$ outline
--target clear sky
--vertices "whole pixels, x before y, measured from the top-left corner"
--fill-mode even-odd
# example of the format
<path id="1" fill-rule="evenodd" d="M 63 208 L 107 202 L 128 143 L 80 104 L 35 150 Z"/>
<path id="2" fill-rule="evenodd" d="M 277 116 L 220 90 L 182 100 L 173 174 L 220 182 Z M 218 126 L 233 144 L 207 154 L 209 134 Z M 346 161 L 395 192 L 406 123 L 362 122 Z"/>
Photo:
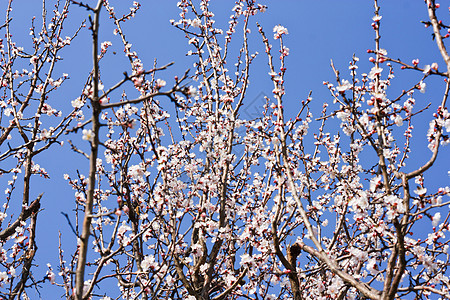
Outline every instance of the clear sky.
<path id="1" fill-rule="evenodd" d="M 353 54 L 360 58 L 358 73 L 369 73 L 371 67 L 366 50 L 374 48 L 374 34 L 371 27 L 373 12 L 372 1 L 342 0 L 303 1 L 289 0 L 260 1 L 268 6 L 268 10 L 252 19 L 251 27 L 250 49 L 260 52 L 251 69 L 251 85 L 248 94 L 248 104 L 243 111 L 252 114 L 260 104 L 262 94 L 270 95 L 273 88 L 268 75 L 267 59 L 264 55 L 263 46 L 254 21 L 260 22 L 268 36 L 272 36 L 272 28 L 278 24 L 285 26 L 289 32 L 285 39 L 285 45 L 291 49 L 287 60 L 286 91 L 285 99 L 288 116 L 293 116 L 311 90 L 313 99 L 313 113 L 318 116 L 323 102 L 331 100 L 323 81 L 333 82 L 334 75 L 330 67 L 331 58 L 343 76 L 350 80 L 348 64 Z M 50 173 L 51 180 L 32 179 L 36 195 L 45 190 L 42 204 L 43 211 L 38 218 L 38 253 L 36 258 L 42 272 L 46 271 L 45 263 L 50 262 L 56 268 L 58 264 L 58 231 L 62 232 L 63 244 L 74 247 L 75 239 L 61 211 L 71 215 L 74 204 L 74 192 L 63 179 L 64 172 L 74 175 L 76 167 L 85 173 L 89 161 L 71 151 L 67 142 L 63 147 L 53 147 L 35 160 Z M 175 0 L 144 0 L 134 20 L 126 23 L 125 30 L 127 38 L 147 68 L 151 68 L 155 57 L 160 65 L 174 61 L 175 65 L 158 76 L 170 82 L 175 75 L 182 75 L 186 69 L 192 67 L 192 61 L 185 54 L 190 49 L 182 32 L 171 26 L 169 20 L 179 18 Z M 431 30 L 419 22 L 428 18 L 423 1 L 399 0 L 380 1 L 382 19 L 381 32 L 381 47 L 387 50 L 390 57 L 399 58 L 409 63 L 413 59 L 418 58 L 421 66 L 435 62 L 443 69 L 444 64 L 431 37 Z M 70 102 L 78 97 L 92 65 L 90 35 L 89 31 L 84 29 L 70 47 L 63 51 L 64 60 L 58 68 L 59 74 L 68 73 L 71 78 L 50 101 L 53 107 L 65 111 L 71 109 Z M 444 86 L 441 78 L 429 78 L 426 94 L 415 93 L 417 102 L 416 109 L 425 107 L 430 101 L 433 107 L 422 115 L 426 120 L 415 123 L 413 152 L 411 157 L 416 167 L 429 159 L 431 152 L 427 149 L 426 134 L 429 118 L 441 100 Z M 112 28 L 104 10 L 99 41 L 112 41 L 112 48 L 102 66 L 102 78 L 106 88 L 123 78 L 123 71 L 129 71 L 129 65 L 122 55 L 123 47 L 118 37 L 112 34 Z M 31 45 L 28 33 L 32 16 L 40 16 L 41 1 L 31 0 L 14 0 L 12 25 L 14 38 L 19 45 L 29 49 Z M 423 74 L 412 71 L 401 71 L 399 67 L 395 67 L 395 78 L 388 93 L 393 98 L 419 81 Z M 215 0 L 212 5 L 215 10 L 217 23 L 226 26 L 234 0 Z M 65 34 L 70 36 L 89 12 L 72 4 Z M 430 183 L 433 187 L 449 185 L 449 162 L 441 159 L 442 163 L 431 169 L 437 181 Z M 132 2 L 127 0 L 109 0 L 117 10 L 125 12 Z M 63 290 L 45 289 L 41 293 L 42 299 L 56 299 Z M 441 149 L 440 157 L 450 156 L 449 147 Z M 81 142 L 80 137 L 68 136 L 63 138 Z M 1 1 L 0 11 L 5 11 L 6 1 Z M 53 1 L 48 1 L 47 7 L 50 11 Z M 241 42 L 234 44 L 237 48 Z"/>

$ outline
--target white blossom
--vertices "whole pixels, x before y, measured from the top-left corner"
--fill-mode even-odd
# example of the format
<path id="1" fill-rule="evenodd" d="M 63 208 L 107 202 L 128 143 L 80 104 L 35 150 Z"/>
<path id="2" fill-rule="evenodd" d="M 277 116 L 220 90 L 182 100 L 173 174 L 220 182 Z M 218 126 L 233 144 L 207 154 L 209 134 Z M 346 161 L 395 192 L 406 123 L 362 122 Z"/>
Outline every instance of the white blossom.
<path id="1" fill-rule="evenodd" d="M 94 136 L 94 134 L 92 130 L 90 129 L 83 129 L 82 134 L 83 132 L 83 136 L 82 139 L 85 140 L 92 142 L 93 142 L 95 134 Z"/>

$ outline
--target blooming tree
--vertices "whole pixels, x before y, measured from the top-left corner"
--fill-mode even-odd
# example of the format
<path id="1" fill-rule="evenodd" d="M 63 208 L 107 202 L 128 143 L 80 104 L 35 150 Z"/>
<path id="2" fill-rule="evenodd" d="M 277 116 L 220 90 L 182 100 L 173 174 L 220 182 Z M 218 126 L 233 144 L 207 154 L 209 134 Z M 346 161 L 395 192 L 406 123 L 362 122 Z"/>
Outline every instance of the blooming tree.
<path id="1" fill-rule="evenodd" d="M 176 75 L 170 83 L 162 79 L 172 64 L 147 66 L 126 36 L 124 23 L 131 21 L 142 5 L 135 1 L 128 12 L 121 14 L 106 0 L 98 0 L 96 4 L 68 0 L 63 3 L 57 2 L 49 18 L 43 0 L 42 27 L 31 26 L 32 48 L 24 49 L 16 45 L 10 33 L 12 0 L 9 4 L 3 29 L 6 37 L 0 44 L 2 73 L 1 84 L 1 173 L 8 178 L 0 219 L 1 264 L 0 277 L 2 299 L 28 298 L 27 294 L 51 284 L 59 286 L 67 299 L 341 299 L 450 298 L 448 239 L 444 236 L 449 228 L 449 186 L 429 186 L 429 169 L 439 161 L 444 165 L 447 159 L 440 154 L 449 141 L 450 117 L 446 104 L 450 83 L 450 57 L 445 46 L 449 26 L 438 20 L 439 5 L 431 0 L 424 1 L 430 19 L 424 23 L 430 28 L 446 69 L 431 61 L 424 67 L 415 59 L 411 63 L 391 58 L 381 46 L 380 31 L 382 20 L 376 0 L 373 21 L 375 44 L 369 52 L 371 68 L 362 74 L 357 73 L 359 57 L 353 56 L 349 65 L 349 76 L 344 76 L 331 64 L 336 80 L 324 83 L 331 95 L 314 118 L 311 94 L 305 97 L 298 112 L 291 114 L 284 111 L 287 95 L 285 86 L 289 49 L 285 43 L 288 29 L 281 25 L 274 26 L 272 37 L 259 23 L 252 34 L 253 16 L 265 11 L 267 7 L 252 0 L 237 0 L 226 28 L 218 28 L 209 1 L 179 0 L 180 19 L 170 21 L 187 38 L 195 69 Z M 44 278 L 35 277 L 33 271 L 43 267 L 33 264 L 38 253 L 36 229 L 44 191 L 30 182 L 33 176 L 49 177 L 46 171 L 32 159 L 61 145 L 68 135 L 74 155 L 85 157 L 88 171 L 72 170 L 63 176 L 74 191 L 74 233 L 63 233 L 59 247 L 59 266 L 48 265 Z M 68 78 L 68 74 L 56 75 L 54 71 L 61 58 L 59 54 L 81 31 L 86 30 L 92 34 L 92 68 L 81 92 L 69 101 L 71 110 L 51 108 L 59 104 L 52 97 Z M 254 58 L 259 55 L 268 59 L 267 76 L 273 84 L 272 96 L 266 97 L 260 117 L 245 120 L 240 113 L 248 104 L 247 94 Z M 103 41 L 99 33 L 102 15 L 107 15 L 129 64 L 129 71 L 123 73 L 123 79 L 110 86 L 104 86 L 104 78 L 115 69 L 101 63 L 110 53 L 111 41 Z M 428 140 L 429 160 L 418 168 L 408 157 L 412 151 L 413 124 L 429 121 Z M 444 77 L 443 99 L 434 99 L 428 107 L 416 106 L 415 94 L 425 91 L 429 77 Z M 397 69 L 410 69 L 418 74 L 417 81 L 395 97 L 388 92 Z M 70 37 L 63 38 L 63 25 L 69 15 L 69 11 L 87 9 L 89 16 Z M 258 54 L 249 44 L 250 34 L 257 37 L 266 53 Z M 77 241 L 74 248 L 65 245 L 63 241 L 72 238 Z"/>

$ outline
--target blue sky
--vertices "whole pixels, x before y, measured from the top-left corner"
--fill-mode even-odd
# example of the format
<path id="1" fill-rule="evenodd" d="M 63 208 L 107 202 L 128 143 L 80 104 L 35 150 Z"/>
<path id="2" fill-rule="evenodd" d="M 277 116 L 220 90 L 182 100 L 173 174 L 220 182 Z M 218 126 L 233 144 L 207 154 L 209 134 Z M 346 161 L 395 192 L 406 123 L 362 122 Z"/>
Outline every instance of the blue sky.
<path id="1" fill-rule="evenodd" d="M 302 100 L 312 91 L 314 115 L 318 115 L 323 102 L 330 101 L 329 93 L 322 81 L 334 81 L 334 75 L 330 67 L 331 58 L 343 76 L 349 78 L 348 64 L 353 54 L 360 58 L 358 73 L 368 73 L 372 65 L 366 50 L 374 48 L 374 35 L 371 27 L 373 12 L 372 1 L 314 1 L 274 0 L 261 2 L 269 6 L 267 11 L 253 18 L 251 27 L 250 50 L 260 52 L 252 67 L 251 85 L 247 98 L 258 103 L 261 93 L 271 95 L 272 85 L 269 79 L 267 63 L 260 37 L 257 33 L 255 22 L 260 22 L 268 36 L 272 36 L 272 28 L 279 23 L 290 30 L 284 41 L 291 50 L 287 60 L 286 91 L 285 99 L 288 116 L 299 108 Z M 31 183 L 46 191 L 42 202 L 44 210 L 38 217 L 38 253 L 37 262 L 45 273 L 45 263 L 50 262 L 57 267 L 58 230 L 62 232 L 65 245 L 74 245 L 74 237 L 60 212 L 70 213 L 73 208 L 73 192 L 63 179 L 64 172 L 73 175 L 76 168 L 85 172 L 89 162 L 79 155 L 73 154 L 67 143 L 62 148 L 54 147 L 35 160 L 50 173 L 51 180 L 34 179 Z M 134 19 L 125 26 L 126 35 L 146 67 L 151 68 L 154 58 L 161 65 L 174 61 L 175 65 L 158 76 L 170 82 L 175 75 L 182 75 L 186 69 L 192 67 L 192 60 L 184 54 L 190 49 L 182 32 L 170 25 L 169 19 L 179 19 L 175 0 L 157 1 L 142 1 L 142 7 Z M 443 70 L 444 63 L 431 36 L 431 30 L 424 27 L 419 21 L 428 19 L 423 1 L 398 0 L 394 1 L 380 1 L 382 19 L 381 32 L 381 47 L 387 50 L 390 57 L 399 58 L 409 63 L 414 58 L 420 58 L 420 66 L 437 62 Z M 67 111 L 71 107 L 69 102 L 79 95 L 91 67 L 91 54 L 90 33 L 84 29 L 70 47 L 63 51 L 64 60 L 58 70 L 59 74 L 68 73 L 70 78 L 51 101 L 55 108 Z M 102 79 L 107 87 L 121 79 L 123 71 L 129 71 L 129 65 L 122 55 L 122 46 L 118 37 L 114 35 L 104 10 L 99 41 L 111 41 L 113 45 L 103 65 Z M 28 33 L 31 16 L 39 16 L 41 1 L 29 0 L 15 0 L 13 14 L 14 38 L 18 44 L 26 48 L 31 46 Z M 433 105 L 431 109 L 422 115 L 429 118 L 441 100 L 443 89 L 442 78 L 430 78 L 427 82 L 427 92 L 423 94 L 416 93 L 417 108 L 425 107 L 430 101 Z M 428 128 L 428 121 L 420 121 L 415 124 L 414 150 L 410 160 L 418 166 L 429 159 L 431 153 L 428 149 L 425 135 Z M 393 97 L 419 81 L 423 74 L 412 71 L 402 71 L 396 66 L 396 77 L 389 91 Z M 449 155 L 448 146 L 440 153 L 441 163 L 431 169 L 436 179 L 432 186 L 448 185 L 449 179 L 447 172 L 450 164 L 441 158 Z M 225 26 L 235 1 L 216 0 L 211 4 L 216 14 L 217 24 Z M 66 34 L 70 36 L 87 14 L 87 10 L 71 5 Z M 109 0 L 112 5 L 125 12 L 133 1 Z M 57 296 L 53 290 L 43 290 L 42 296 Z M 81 141 L 79 137 L 70 136 L 64 138 Z M 6 4 L 4 0 L 0 5 L 3 11 Z M 47 4 L 50 11 L 52 1 Z M 118 55 L 110 55 L 115 50 Z M 42 191 L 36 190 L 36 195 Z"/>

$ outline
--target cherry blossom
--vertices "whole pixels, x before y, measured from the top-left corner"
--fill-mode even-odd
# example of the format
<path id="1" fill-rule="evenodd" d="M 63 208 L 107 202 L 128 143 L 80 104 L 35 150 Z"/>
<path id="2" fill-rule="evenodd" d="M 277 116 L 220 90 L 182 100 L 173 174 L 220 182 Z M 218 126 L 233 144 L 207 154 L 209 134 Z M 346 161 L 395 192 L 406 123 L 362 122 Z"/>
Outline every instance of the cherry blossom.
<path id="1" fill-rule="evenodd" d="M 279 25 L 277 25 L 273 28 L 273 32 L 275 32 L 274 37 L 274 39 L 279 39 L 282 35 L 286 35 L 288 34 L 288 30 L 283 26 Z"/>
<path id="2" fill-rule="evenodd" d="M 91 129 L 83 129 L 83 136 L 83 140 L 86 140 L 91 142 L 95 139 L 94 138 L 95 135 Z"/>
<path id="3" fill-rule="evenodd" d="M 421 81 L 418 86 L 418 88 L 421 93 L 425 93 L 426 89 L 426 83 L 425 83 Z"/>
<path id="4" fill-rule="evenodd" d="M 56 289 L 67 299 L 314 299 L 397 299 L 446 297 L 450 287 L 448 275 L 449 186 L 435 184 L 430 168 L 442 170 L 449 141 L 450 117 L 446 102 L 449 86 L 447 74 L 434 62 L 421 58 L 426 67 L 420 69 L 418 58 L 409 62 L 389 56 L 379 31 L 384 23 L 376 0 L 372 26 L 374 44 L 366 55 L 351 56 L 342 73 L 333 61 L 322 87 L 328 96 L 313 97 L 292 79 L 298 70 L 290 69 L 290 47 L 285 26 L 275 25 L 272 36 L 266 37 L 266 28 L 254 22 L 267 7 L 254 1 L 236 0 L 225 23 L 210 1 L 178 0 L 179 16 L 170 22 L 185 41 L 192 64 L 190 72 L 174 72 L 170 63 L 162 66 L 159 61 L 145 61 L 138 44 L 127 33 L 128 25 L 140 11 L 141 3 L 130 0 L 130 7 L 115 9 L 108 0 L 100 0 L 95 4 L 72 0 L 48 10 L 42 30 L 33 23 L 29 31 L 32 47 L 21 47 L 8 34 L 0 44 L 4 74 L 0 86 L 4 92 L 0 102 L 3 132 L 0 138 L 2 166 L 0 173 L 5 177 L 4 200 L 0 215 L 0 262 L 0 294 L 7 299 L 14 289 L 22 299 L 40 287 Z M 70 149 L 80 165 L 62 175 L 70 189 L 73 208 L 66 216 L 68 230 L 59 236 L 57 268 L 49 264 L 39 273 L 34 259 L 39 253 L 40 215 L 50 200 L 34 178 L 52 183 L 53 175 L 39 154 L 62 146 Z M 86 30 L 95 53 L 77 93 L 70 92 L 64 104 L 52 91 L 65 91 L 68 74 L 59 75 L 59 50 L 78 45 L 75 41 Z M 445 67 L 449 68 L 443 32 L 447 25 L 436 18 L 436 3 L 425 5 L 429 18 L 428 30 L 433 34 Z M 263 82 L 268 91 L 256 115 L 249 114 L 253 84 Z M 423 92 L 436 84 L 443 84 L 442 98 L 425 103 Z M 74 11 L 87 17 L 73 33 L 63 24 Z M 119 56 L 128 64 L 124 71 L 104 66 Z M 12 1 L 7 11 L 5 30 L 12 26 L 9 15 Z M 113 46 L 123 50 L 122 56 L 110 53 Z M 253 72 L 255 63 L 261 63 L 261 71 Z M 427 148 L 432 152 L 416 152 L 418 147 Z M 408 71 L 408 80 L 397 82 Z M 107 34 L 98 28 L 111 28 Z M 31 64 L 32 71 L 22 69 Z"/>
<path id="5" fill-rule="evenodd" d="M 71 101 L 72 106 L 77 109 L 81 108 L 84 104 L 84 103 L 81 99 L 81 97 L 76 98 L 75 100 Z"/>

